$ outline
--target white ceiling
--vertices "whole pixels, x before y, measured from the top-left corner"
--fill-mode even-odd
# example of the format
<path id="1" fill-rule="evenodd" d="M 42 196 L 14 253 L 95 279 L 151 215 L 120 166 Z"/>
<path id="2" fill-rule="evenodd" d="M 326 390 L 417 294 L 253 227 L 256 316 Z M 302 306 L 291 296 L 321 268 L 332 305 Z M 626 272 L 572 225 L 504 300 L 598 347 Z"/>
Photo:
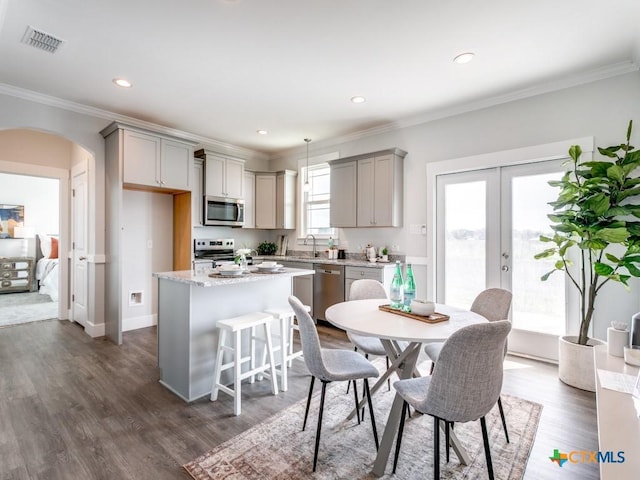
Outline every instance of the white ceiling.
<path id="1" fill-rule="evenodd" d="M 640 49 L 640 0 L 623 0 L 221 0 L 0 0 L 0 84 L 32 91 L 270 154 L 303 146 L 305 136 L 319 141 L 392 125 L 406 125 L 637 69 Z M 58 52 L 51 54 L 20 43 L 28 25 L 66 40 Z M 476 52 L 474 61 L 464 66 L 452 63 L 454 55 L 467 51 Z M 135 85 L 127 90 L 115 87 L 111 79 L 124 76 Z M 367 103 L 356 105 L 348 100 L 355 95 L 366 96 Z M 266 136 L 255 133 L 259 128 L 270 131 Z"/>

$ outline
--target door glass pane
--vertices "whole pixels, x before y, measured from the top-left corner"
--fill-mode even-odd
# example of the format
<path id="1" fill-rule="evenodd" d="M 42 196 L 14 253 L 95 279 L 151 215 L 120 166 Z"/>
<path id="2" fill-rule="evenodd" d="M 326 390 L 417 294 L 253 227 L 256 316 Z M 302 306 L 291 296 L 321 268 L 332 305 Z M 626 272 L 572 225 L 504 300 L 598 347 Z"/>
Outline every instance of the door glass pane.
<path id="1" fill-rule="evenodd" d="M 553 209 L 547 204 L 557 198 L 557 189 L 548 185 L 548 180 L 560 180 L 561 173 L 542 174 L 513 177 L 512 182 L 512 288 L 513 295 L 512 316 L 514 328 L 559 335 L 565 335 L 565 276 L 559 272 L 554 274 L 544 283 L 540 279 L 543 274 L 553 269 L 553 259 L 535 260 L 534 255 L 548 248 L 548 244 L 544 244 L 539 241 L 539 235 L 553 236 L 547 216 Z"/>
<path id="2" fill-rule="evenodd" d="M 481 181 L 446 185 L 444 193 L 445 216 L 444 227 L 445 231 L 444 240 L 444 250 L 445 304 L 468 309 L 479 292 L 485 289 L 486 275 L 486 181 Z"/>

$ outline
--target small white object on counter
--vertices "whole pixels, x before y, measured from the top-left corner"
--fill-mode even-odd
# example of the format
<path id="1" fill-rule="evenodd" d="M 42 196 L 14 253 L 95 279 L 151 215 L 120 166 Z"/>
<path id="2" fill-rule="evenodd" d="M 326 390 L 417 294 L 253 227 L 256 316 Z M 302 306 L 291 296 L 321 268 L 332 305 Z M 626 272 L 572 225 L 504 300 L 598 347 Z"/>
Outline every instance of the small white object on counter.
<path id="1" fill-rule="evenodd" d="M 421 300 L 415 299 L 410 303 L 411 312 L 417 315 L 424 316 L 432 315 L 435 311 L 435 303 L 431 301 Z"/>
<path id="2" fill-rule="evenodd" d="M 622 330 L 612 327 L 608 327 L 607 332 L 607 350 L 609 355 L 620 357 L 624 357 L 624 348 L 629 345 L 629 333 L 626 329 Z"/>
<path id="3" fill-rule="evenodd" d="M 624 347 L 624 359 L 625 363 L 635 366 L 640 366 L 640 350 L 628 347 Z"/>

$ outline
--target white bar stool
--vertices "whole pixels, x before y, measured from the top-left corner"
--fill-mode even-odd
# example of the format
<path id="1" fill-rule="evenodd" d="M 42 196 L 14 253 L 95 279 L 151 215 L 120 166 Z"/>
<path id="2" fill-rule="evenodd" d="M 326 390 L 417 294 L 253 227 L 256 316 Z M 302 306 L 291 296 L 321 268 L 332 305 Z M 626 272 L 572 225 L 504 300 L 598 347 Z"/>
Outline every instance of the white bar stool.
<path id="1" fill-rule="evenodd" d="M 287 372 L 287 368 L 291 366 L 292 360 L 302 356 L 302 350 L 293 351 L 293 334 L 294 330 L 298 330 L 298 325 L 294 322 L 295 314 L 290 307 L 268 309 L 264 312 L 270 315 L 279 322 L 280 330 L 280 334 L 273 337 L 280 339 L 280 345 L 274 346 L 274 351 L 280 351 L 280 369 L 275 370 L 281 378 L 282 391 L 287 391 L 288 387 Z M 311 307 L 304 305 L 307 312 L 311 312 Z M 263 353 L 263 361 L 266 359 Z"/>
<path id="2" fill-rule="evenodd" d="M 255 374 L 270 369 L 270 377 L 273 395 L 278 394 L 278 388 L 271 336 L 271 323 L 273 319 L 272 315 L 262 312 L 254 312 L 240 316 L 221 320 L 216 323 L 220 333 L 216 357 L 216 363 L 210 401 L 216 401 L 220 390 L 234 397 L 234 415 L 241 415 L 241 380 L 251 377 L 252 383 Z M 250 356 L 243 357 L 241 347 L 242 331 L 250 328 Z M 220 383 L 221 372 L 230 368 L 234 368 L 234 380 L 232 389 Z M 265 349 L 262 364 L 256 368 L 255 341 L 265 342 Z M 223 355 L 225 351 L 233 353 L 233 360 L 223 364 Z M 233 347 L 225 345 L 227 333 L 233 334 Z M 265 339 L 256 336 L 255 328 L 263 326 Z M 250 362 L 250 369 L 242 374 L 242 365 L 246 362 Z M 265 361 L 268 354 L 268 363 Z"/>

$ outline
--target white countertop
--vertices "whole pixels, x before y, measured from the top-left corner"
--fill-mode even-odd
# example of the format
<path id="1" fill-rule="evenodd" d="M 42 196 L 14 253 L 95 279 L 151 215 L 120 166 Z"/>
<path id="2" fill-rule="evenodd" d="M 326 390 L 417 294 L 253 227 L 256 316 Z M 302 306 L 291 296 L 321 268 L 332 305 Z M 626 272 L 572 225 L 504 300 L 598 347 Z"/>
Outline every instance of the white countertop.
<path id="1" fill-rule="evenodd" d="M 238 276 L 224 276 L 217 274 L 210 275 L 213 269 L 205 269 L 163 272 L 153 272 L 153 277 L 201 287 L 212 287 L 226 285 L 265 281 L 286 276 L 290 277 L 315 274 L 314 270 L 299 269 L 293 268 L 284 268 L 275 273 L 266 273 L 258 272 L 253 269 L 249 273 Z"/>
<path id="2" fill-rule="evenodd" d="M 262 260 L 281 261 L 296 262 L 318 264 L 322 264 L 339 265 L 372 268 L 382 269 L 391 266 L 395 266 L 395 261 L 391 262 L 383 262 L 379 261 L 375 262 L 370 262 L 365 260 L 351 259 L 330 260 L 324 257 L 281 256 L 254 256 L 253 259 L 257 264 Z"/>

